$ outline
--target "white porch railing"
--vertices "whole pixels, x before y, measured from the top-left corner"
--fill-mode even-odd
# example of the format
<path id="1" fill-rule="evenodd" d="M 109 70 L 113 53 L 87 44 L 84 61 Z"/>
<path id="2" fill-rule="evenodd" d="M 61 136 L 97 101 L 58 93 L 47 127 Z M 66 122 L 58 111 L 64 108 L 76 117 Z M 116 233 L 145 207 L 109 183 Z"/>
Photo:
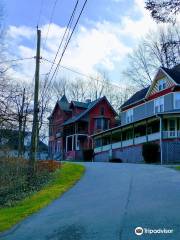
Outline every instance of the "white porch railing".
<path id="1" fill-rule="evenodd" d="M 106 145 L 102 147 L 102 151 L 107 151 L 111 149 L 111 145 L 109 144 L 110 145 Z"/>
<path id="2" fill-rule="evenodd" d="M 112 149 L 122 148 L 121 147 L 121 142 L 116 142 L 118 143 L 113 143 L 112 145 Z"/>
<path id="3" fill-rule="evenodd" d="M 131 140 L 126 140 L 122 142 L 122 147 L 124 147 L 128 146 L 133 145 L 133 139 L 129 139 Z"/>
<path id="4" fill-rule="evenodd" d="M 156 132 L 158 133 L 149 134 L 148 137 L 148 141 L 150 141 L 159 140 L 160 138 L 160 132 Z"/>
<path id="5" fill-rule="evenodd" d="M 180 131 L 163 131 L 163 138 L 175 138 L 180 137 Z"/>
<path id="6" fill-rule="evenodd" d="M 133 145 L 133 139 L 129 139 L 121 142 L 121 141 L 111 144 L 100 147 L 98 147 L 94 149 L 95 153 L 97 153 L 103 151 L 108 151 L 112 148 L 113 149 L 122 148 L 120 147 L 125 147 Z M 148 143 L 149 142 L 161 139 L 160 138 L 160 132 L 156 132 L 158 133 L 149 134 L 147 137 L 145 136 L 138 137 L 134 139 L 134 145 L 145 143 L 148 139 Z M 180 131 L 163 131 L 163 138 L 175 138 L 179 137 L 180 139 Z"/>
<path id="7" fill-rule="evenodd" d="M 142 137 L 138 137 L 134 139 L 134 144 L 138 144 L 146 142 L 146 136 L 140 136 Z"/>

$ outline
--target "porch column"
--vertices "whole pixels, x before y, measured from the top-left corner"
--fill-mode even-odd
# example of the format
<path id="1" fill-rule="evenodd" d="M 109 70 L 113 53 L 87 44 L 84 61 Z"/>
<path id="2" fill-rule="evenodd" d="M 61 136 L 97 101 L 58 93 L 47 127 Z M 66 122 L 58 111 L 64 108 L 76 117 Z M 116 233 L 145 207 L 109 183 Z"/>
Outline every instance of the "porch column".
<path id="1" fill-rule="evenodd" d="M 103 149 L 103 135 L 102 133 L 101 145 L 101 153 Z"/>
<path id="2" fill-rule="evenodd" d="M 122 147 L 122 127 L 120 132 L 121 136 L 121 149 Z"/>
<path id="3" fill-rule="evenodd" d="M 148 120 L 146 118 L 146 142 L 148 142 Z"/>
<path id="4" fill-rule="evenodd" d="M 68 136 L 66 136 L 66 152 L 67 152 L 68 140 Z"/>
<path id="5" fill-rule="evenodd" d="M 163 160 L 162 147 L 162 141 L 163 137 L 162 133 L 163 135 L 162 128 L 162 116 L 158 116 L 160 120 L 160 154 L 161 166 L 163 164 Z"/>
<path id="6" fill-rule="evenodd" d="M 135 140 L 134 135 L 135 135 L 134 132 L 134 122 L 133 124 L 133 146 L 135 144 Z"/>
<path id="7" fill-rule="evenodd" d="M 72 152 L 74 149 L 74 135 L 72 135 Z"/>

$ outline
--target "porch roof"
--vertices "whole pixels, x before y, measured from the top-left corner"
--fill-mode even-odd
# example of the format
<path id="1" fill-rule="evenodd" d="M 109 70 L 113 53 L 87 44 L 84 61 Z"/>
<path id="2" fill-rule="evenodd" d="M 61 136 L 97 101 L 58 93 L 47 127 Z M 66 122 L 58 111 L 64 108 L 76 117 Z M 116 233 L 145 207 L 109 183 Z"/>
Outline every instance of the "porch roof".
<path id="1" fill-rule="evenodd" d="M 93 137 L 97 137 L 95 136 L 102 135 L 103 133 L 107 133 L 115 130 L 121 129 L 127 127 L 136 123 L 138 123 L 142 121 L 155 118 L 155 120 L 158 116 L 162 116 L 167 114 L 171 115 L 172 114 L 180 114 L 180 110 L 176 109 L 178 110 L 169 111 L 161 112 L 162 113 L 157 113 L 157 114 L 150 117 L 147 117 L 137 121 L 134 121 L 134 122 L 122 125 L 112 128 L 109 129 L 95 134 L 91 135 Z"/>

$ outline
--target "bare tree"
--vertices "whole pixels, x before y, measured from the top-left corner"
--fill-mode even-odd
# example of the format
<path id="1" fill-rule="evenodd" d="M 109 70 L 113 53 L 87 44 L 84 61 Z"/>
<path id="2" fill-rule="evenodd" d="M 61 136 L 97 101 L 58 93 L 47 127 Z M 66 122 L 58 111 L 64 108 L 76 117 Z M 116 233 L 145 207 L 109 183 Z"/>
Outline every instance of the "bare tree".
<path id="1" fill-rule="evenodd" d="M 147 1 L 146 2 L 146 6 L 145 8 L 150 11 L 152 17 L 158 22 L 168 22 L 175 23 L 176 21 L 176 17 L 177 15 L 180 11 L 180 1 L 178 0 L 149 0 Z"/>
<path id="2" fill-rule="evenodd" d="M 88 88 L 86 81 L 82 80 L 84 79 L 77 78 L 76 79 L 70 82 L 69 84 L 69 88 L 67 92 L 68 92 L 69 98 L 77 101 L 84 101 L 86 99 L 87 95 L 87 86 Z"/>
<path id="3" fill-rule="evenodd" d="M 156 31 L 151 31 L 145 38 L 140 41 L 139 45 L 128 58 L 128 65 L 127 69 L 123 73 L 126 78 L 130 80 L 134 83 L 139 87 L 144 87 L 151 84 L 153 78 L 155 73 L 160 66 L 168 68 L 171 68 L 176 65 L 180 62 L 180 50 L 179 31 L 177 26 L 169 26 L 167 27 L 160 28 Z"/>
<path id="4" fill-rule="evenodd" d="M 54 81 L 52 85 L 53 95 L 53 96 L 55 99 L 55 100 L 59 99 L 65 94 L 66 94 L 68 87 L 68 82 L 66 78 L 65 77 L 61 77 L 63 78 L 60 78 Z"/>

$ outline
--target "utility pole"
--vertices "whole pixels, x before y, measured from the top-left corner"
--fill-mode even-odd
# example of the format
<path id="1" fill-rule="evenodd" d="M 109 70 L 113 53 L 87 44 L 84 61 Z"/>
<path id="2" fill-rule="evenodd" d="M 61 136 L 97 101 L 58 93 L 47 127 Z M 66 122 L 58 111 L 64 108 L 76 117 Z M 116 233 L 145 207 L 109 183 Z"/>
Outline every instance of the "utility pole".
<path id="1" fill-rule="evenodd" d="M 34 105 L 33 118 L 33 122 L 31 138 L 31 143 L 30 156 L 29 163 L 30 171 L 30 175 L 33 175 L 35 166 L 36 155 L 37 151 L 38 139 L 38 130 L 39 122 L 38 118 L 39 108 L 39 80 L 40 62 L 40 54 L 41 36 L 41 30 L 38 29 L 38 26 L 37 29 L 37 40 L 36 59 L 35 75 L 35 79 L 34 98 Z"/>

